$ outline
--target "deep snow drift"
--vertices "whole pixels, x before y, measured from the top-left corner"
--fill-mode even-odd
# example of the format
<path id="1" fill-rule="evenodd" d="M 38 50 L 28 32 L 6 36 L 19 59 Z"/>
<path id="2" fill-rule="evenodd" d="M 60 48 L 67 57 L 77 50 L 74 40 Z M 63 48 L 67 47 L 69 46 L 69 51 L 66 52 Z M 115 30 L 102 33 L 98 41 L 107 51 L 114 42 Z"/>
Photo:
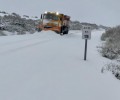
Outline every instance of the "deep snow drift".
<path id="1" fill-rule="evenodd" d="M 46 32 L 42 32 L 33 34 L 8 36 L 1 36 L 0 39 L 0 100 L 119 100 L 120 98 L 119 91 L 120 93 L 120 85 L 118 80 L 114 78 L 111 74 L 107 73 L 105 74 L 101 74 L 101 69 L 105 64 L 110 62 L 110 60 L 106 59 L 101 56 L 97 50 L 96 46 L 98 46 L 101 44 L 100 37 L 103 31 L 92 31 L 92 39 L 88 41 L 87 61 L 83 61 L 84 53 L 84 40 L 82 39 L 82 35 L 80 31 L 70 31 L 68 35 L 61 36 L 50 31 Z"/>

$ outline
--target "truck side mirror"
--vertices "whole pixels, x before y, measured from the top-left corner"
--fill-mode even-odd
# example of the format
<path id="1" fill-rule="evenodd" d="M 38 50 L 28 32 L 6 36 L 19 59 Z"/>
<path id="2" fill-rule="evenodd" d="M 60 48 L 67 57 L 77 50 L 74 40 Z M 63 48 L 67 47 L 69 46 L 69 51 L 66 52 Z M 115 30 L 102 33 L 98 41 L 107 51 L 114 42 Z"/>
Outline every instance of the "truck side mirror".
<path id="1" fill-rule="evenodd" d="M 41 20 L 42 18 L 42 13 L 41 15 Z"/>

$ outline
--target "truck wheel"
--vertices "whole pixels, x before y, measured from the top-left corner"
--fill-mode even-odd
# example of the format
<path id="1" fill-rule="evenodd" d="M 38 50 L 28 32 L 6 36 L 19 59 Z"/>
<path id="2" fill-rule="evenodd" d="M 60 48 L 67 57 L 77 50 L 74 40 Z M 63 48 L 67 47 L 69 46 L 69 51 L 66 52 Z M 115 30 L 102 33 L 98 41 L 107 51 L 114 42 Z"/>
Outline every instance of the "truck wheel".
<path id="1" fill-rule="evenodd" d="M 63 34 L 68 34 L 68 27 L 65 27 L 64 30 Z"/>
<path id="2" fill-rule="evenodd" d="M 68 34 L 68 30 L 67 29 L 66 34 Z"/>

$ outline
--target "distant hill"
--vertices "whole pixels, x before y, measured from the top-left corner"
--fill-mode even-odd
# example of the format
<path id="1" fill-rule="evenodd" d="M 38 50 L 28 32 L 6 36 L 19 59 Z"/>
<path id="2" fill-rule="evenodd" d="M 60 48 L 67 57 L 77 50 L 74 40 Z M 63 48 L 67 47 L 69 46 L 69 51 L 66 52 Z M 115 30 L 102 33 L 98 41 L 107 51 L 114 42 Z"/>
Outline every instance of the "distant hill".
<path id="1" fill-rule="evenodd" d="M 83 25 L 87 25 L 92 27 L 91 28 L 94 30 L 95 28 L 96 30 L 101 29 L 105 29 L 106 30 L 110 28 L 110 27 L 105 26 L 101 25 L 94 24 L 85 22 L 81 22 L 81 23 L 78 21 L 71 21 L 70 24 L 70 29 L 73 30 L 81 30 Z"/>

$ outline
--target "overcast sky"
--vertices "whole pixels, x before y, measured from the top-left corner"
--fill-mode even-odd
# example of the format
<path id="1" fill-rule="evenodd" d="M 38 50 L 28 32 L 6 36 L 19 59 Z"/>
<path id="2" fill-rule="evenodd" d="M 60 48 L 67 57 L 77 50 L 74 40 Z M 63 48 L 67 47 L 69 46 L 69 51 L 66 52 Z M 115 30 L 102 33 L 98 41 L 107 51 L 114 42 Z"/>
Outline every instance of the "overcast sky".
<path id="1" fill-rule="evenodd" d="M 58 11 L 62 13 L 69 14 L 67 15 L 71 16 L 72 21 L 73 20 L 77 20 L 81 22 L 87 22 L 99 24 L 110 26 L 113 26 L 120 25 L 120 0 L 0 0 L 0 9 L 1 11 L 5 11 L 9 13 L 15 12 L 21 15 L 25 15 L 24 14 L 32 16 L 37 16 L 39 17 L 41 13 L 43 13 L 45 11 Z"/>

